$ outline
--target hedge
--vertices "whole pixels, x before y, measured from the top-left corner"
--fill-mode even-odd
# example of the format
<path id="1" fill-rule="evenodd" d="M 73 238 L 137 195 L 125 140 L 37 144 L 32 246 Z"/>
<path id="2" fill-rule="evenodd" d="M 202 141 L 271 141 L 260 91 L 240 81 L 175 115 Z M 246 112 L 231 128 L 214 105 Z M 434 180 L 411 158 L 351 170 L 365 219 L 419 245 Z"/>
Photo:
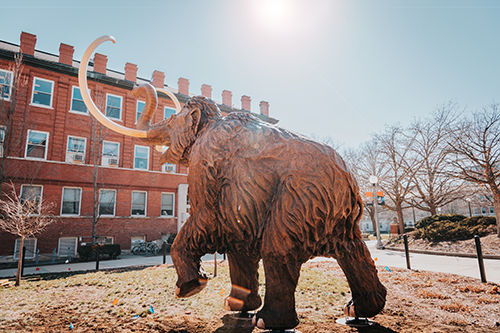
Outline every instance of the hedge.
<path id="1" fill-rule="evenodd" d="M 419 220 L 416 225 L 416 229 L 412 234 L 414 238 L 421 239 L 426 239 L 435 241 L 456 240 L 461 240 L 473 238 L 475 235 L 484 236 L 496 230 L 494 226 L 496 225 L 496 218 L 489 216 L 476 216 L 468 218 L 462 215 L 456 214 L 444 214 L 440 215 L 435 215 Z"/>
<path id="2" fill-rule="evenodd" d="M 116 259 L 121 253 L 121 249 L 120 244 L 106 244 L 104 245 L 81 245 L 78 249 L 78 254 L 82 260 L 87 261 L 91 259 L 93 260 L 96 258 L 96 254 L 97 246 L 100 247 L 99 251 L 100 257 L 103 255 L 109 255 L 109 259 Z"/>

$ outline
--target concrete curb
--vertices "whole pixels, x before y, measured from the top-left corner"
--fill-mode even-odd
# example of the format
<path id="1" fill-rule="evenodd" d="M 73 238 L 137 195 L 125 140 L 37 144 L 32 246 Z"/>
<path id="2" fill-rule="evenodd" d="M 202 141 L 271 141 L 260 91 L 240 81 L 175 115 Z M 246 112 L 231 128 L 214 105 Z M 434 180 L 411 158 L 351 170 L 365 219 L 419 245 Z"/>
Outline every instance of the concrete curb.
<path id="1" fill-rule="evenodd" d="M 477 258 L 477 254 L 460 253 L 446 252 L 434 251 L 418 250 L 410 249 L 409 252 L 411 253 L 426 254 L 430 255 L 447 256 L 458 257 L 473 258 Z M 500 260 L 500 256 L 496 255 L 487 255 L 483 254 L 483 258 L 486 259 L 493 259 Z M 388 250 L 401 252 L 405 252 L 405 250 L 404 249 L 383 247 L 383 250 Z"/>

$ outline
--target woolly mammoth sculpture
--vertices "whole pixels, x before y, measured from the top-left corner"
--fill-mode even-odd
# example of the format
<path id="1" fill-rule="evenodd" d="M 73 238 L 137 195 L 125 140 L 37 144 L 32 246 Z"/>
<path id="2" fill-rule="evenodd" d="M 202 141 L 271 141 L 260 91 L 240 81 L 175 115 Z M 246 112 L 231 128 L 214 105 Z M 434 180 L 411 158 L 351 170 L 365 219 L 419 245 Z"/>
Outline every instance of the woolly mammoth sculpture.
<path id="1" fill-rule="evenodd" d="M 279 127 L 268 124 L 245 112 L 235 112 L 223 117 L 215 103 L 204 97 L 192 97 L 178 113 L 157 124 L 148 125 L 156 107 L 156 93 L 152 85 L 143 85 L 133 91 L 136 96 L 146 94 L 146 106 L 138 122 L 138 130 L 127 129 L 107 120 L 94 105 L 87 93 L 86 68 L 90 55 L 99 44 L 111 37 L 103 36 L 89 47 L 82 60 L 79 76 L 81 92 L 89 110 L 105 124 L 122 133 L 139 137 L 150 144 L 170 147 L 161 156 L 160 162 L 187 165 L 189 169 L 188 181 L 191 206 L 190 216 L 177 236 L 171 250 L 172 259 L 178 275 L 175 294 L 179 297 L 188 297 L 201 291 L 207 283 L 207 276 L 200 266 L 200 258 L 207 253 L 228 253 L 232 287 L 230 295 L 224 301 L 224 308 L 234 311 L 247 311 L 261 308 L 262 300 L 258 293 L 258 265 L 262 258 L 265 274 L 266 290 L 263 306 L 253 318 L 253 324 L 262 329 L 285 329 L 295 327 L 298 323 L 294 295 L 302 264 L 316 256 L 334 257 L 346 275 L 352 294 L 352 299 L 344 308 L 345 314 L 355 317 L 371 317 L 381 311 L 385 303 L 386 289 L 379 281 L 374 263 L 366 246 L 362 240 L 358 223 L 362 215 L 362 203 L 356 181 L 340 156 L 330 147 Z"/>

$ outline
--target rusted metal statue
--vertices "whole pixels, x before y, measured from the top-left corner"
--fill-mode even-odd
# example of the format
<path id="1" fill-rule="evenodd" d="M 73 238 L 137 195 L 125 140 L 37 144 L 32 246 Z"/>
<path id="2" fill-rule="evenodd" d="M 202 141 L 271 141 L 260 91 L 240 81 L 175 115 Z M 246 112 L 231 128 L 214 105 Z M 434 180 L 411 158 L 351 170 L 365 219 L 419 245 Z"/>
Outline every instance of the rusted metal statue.
<path id="1" fill-rule="evenodd" d="M 253 319 L 253 324 L 262 329 L 288 329 L 298 325 L 294 294 L 303 263 L 316 256 L 334 257 L 346 275 L 353 297 L 343 310 L 351 317 L 371 317 L 380 312 L 385 305 L 386 289 L 379 281 L 374 263 L 366 246 L 362 240 L 358 223 L 362 215 L 362 203 L 356 181 L 340 156 L 330 147 L 279 127 L 263 122 L 246 112 L 234 112 L 223 118 L 215 103 L 204 97 L 192 97 L 177 114 L 157 124 L 148 125 L 156 107 L 156 93 L 151 85 L 143 85 L 135 89 L 136 97 L 145 93 L 147 102 L 138 122 L 138 130 L 112 128 L 123 133 L 142 137 L 146 143 L 170 147 L 161 156 L 160 162 L 187 165 L 189 169 L 188 181 L 191 206 L 190 216 L 176 238 L 171 250 L 172 259 L 177 272 L 176 296 L 189 297 L 201 291 L 207 283 L 207 277 L 200 265 L 200 258 L 207 253 L 228 253 L 232 287 L 230 295 L 225 299 L 224 307 L 233 311 L 246 311 L 258 309 L 263 304 L 258 292 L 258 265 L 262 258 L 265 273 L 266 287 L 264 303 Z M 83 96 L 86 91 L 86 69 L 88 58 L 97 46 L 108 38 L 90 45 L 80 67 L 80 88 Z M 87 95 L 84 99 L 90 111 L 100 113 Z"/>

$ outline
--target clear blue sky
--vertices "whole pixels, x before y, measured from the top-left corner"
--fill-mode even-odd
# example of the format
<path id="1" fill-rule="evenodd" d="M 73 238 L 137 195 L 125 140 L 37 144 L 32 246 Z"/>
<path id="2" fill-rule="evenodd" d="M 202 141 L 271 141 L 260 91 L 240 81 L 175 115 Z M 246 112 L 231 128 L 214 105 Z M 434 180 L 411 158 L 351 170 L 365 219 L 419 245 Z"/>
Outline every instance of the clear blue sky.
<path id="1" fill-rule="evenodd" d="M 18 44 L 21 30 L 38 35 L 36 49 L 57 54 L 61 42 L 75 46 L 74 58 L 80 60 L 86 47 L 97 37 L 108 34 L 117 38 L 117 44 L 107 43 L 98 48 L 98 52 L 108 56 L 108 68 L 123 71 L 126 62 L 138 64 L 140 77 L 149 78 L 154 70 L 165 71 L 167 84 L 176 88 L 178 77 L 189 78 L 191 92 L 199 94 L 202 83 L 213 86 L 213 98 L 220 101 L 222 89 L 233 91 L 233 104 L 239 108 L 241 95 L 251 95 L 253 112 L 259 112 L 259 100 L 270 102 L 270 115 L 279 119 L 281 126 L 306 135 L 330 136 L 352 148 L 369 139 L 371 133 L 381 131 L 386 123 L 400 122 L 406 125 L 415 117 L 426 116 L 439 104 L 453 100 L 473 111 L 500 99 L 500 1 L 379 1 L 375 0 L 353 1 L 288 0 L 246 1 L 223 0 L 215 1 L 150 1 L 146 0 L 126 1 L 10 1 L 0 0 L 1 26 L 0 39 Z"/>

